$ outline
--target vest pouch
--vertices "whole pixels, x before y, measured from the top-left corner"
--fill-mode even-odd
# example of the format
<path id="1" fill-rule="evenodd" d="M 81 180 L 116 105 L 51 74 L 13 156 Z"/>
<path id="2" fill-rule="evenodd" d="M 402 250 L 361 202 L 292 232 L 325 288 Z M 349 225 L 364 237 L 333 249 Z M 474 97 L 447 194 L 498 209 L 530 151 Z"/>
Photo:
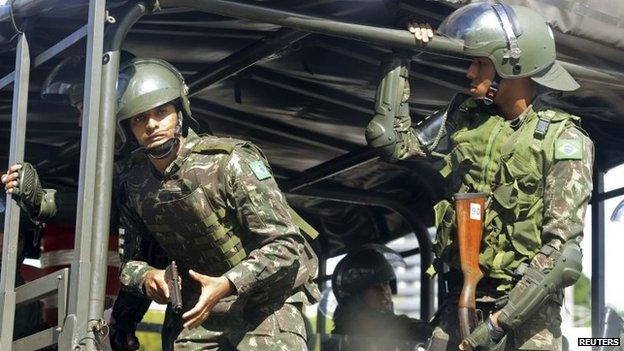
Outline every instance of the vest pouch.
<path id="1" fill-rule="evenodd" d="M 541 231 L 534 218 L 528 218 L 528 219 L 517 221 L 513 224 L 512 243 L 516 251 L 526 257 L 532 257 L 541 249 Z"/>
<path id="2" fill-rule="evenodd" d="M 233 234 L 232 226 L 227 224 L 225 210 L 214 209 L 204 193 L 204 189 L 200 186 L 188 191 L 177 191 L 169 189 L 159 192 L 158 201 L 154 205 L 149 217 L 144 215 L 144 221 L 149 229 L 157 238 L 165 250 L 172 256 L 183 260 L 182 264 L 191 267 L 195 267 L 204 274 L 213 275 L 220 275 L 237 264 L 246 257 L 245 251 L 239 238 Z M 177 216 L 170 216 L 173 212 Z"/>
<path id="3" fill-rule="evenodd" d="M 518 203 L 521 207 L 521 211 L 526 210 L 528 206 L 532 206 L 536 197 L 541 197 L 543 191 L 542 178 L 543 178 L 536 165 L 528 161 L 527 158 L 516 152 L 508 160 L 503 162 L 504 171 L 508 174 L 510 180 L 515 180 L 518 191 Z"/>
<path id="4" fill-rule="evenodd" d="M 496 204 L 498 205 L 508 212 L 513 215 L 512 220 L 516 218 L 518 213 L 517 213 L 516 209 L 518 202 L 518 196 L 519 192 L 517 183 L 514 180 L 514 182 L 503 184 L 497 187 L 492 193 L 493 198 Z"/>
<path id="5" fill-rule="evenodd" d="M 455 226 L 455 211 L 451 203 L 447 200 L 443 200 L 434 206 L 435 218 L 435 223 L 437 230 L 436 236 L 432 244 L 434 252 L 438 258 L 443 258 L 445 253 L 449 252 L 449 248 L 454 242 L 452 236 Z"/>

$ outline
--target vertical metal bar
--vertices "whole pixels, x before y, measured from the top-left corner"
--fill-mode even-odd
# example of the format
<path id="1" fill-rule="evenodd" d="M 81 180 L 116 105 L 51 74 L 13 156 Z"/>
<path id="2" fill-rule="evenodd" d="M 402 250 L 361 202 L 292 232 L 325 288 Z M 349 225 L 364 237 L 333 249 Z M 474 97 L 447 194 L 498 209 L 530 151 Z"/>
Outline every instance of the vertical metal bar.
<path id="1" fill-rule="evenodd" d="M 604 192 L 604 172 L 600 170 L 596 166 L 593 179 L 594 186 L 591 216 L 592 220 L 592 233 L 591 237 L 592 249 L 591 297 L 591 314 L 592 336 L 600 338 L 605 305 L 605 282 L 604 278 L 605 266 L 605 218 L 604 201 L 597 195 Z"/>
<path id="2" fill-rule="evenodd" d="M 119 67 L 119 61 L 120 55 L 119 50 L 105 53 L 102 68 L 102 77 L 98 142 L 98 155 L 96 165 L 96 173 L 93 227 L 94 228 L 92 246 L 92 287 L 89 306 L 89 321 L 95 321 L 102 318 L 106 288 L 108 248 L 108 240 L 110 228 L 110 217 L 114 153 L 116 94 L 116 84 Z"/>
<path id="3" fill-rule="evenodd" d="M 0 335 L 0 350 L 10 351 L 12 347 L 15 311 L 15 280 L 20 209 L 12 199 L 12 195 L 7 195 L 6 202 L 6 213 L 4 227 L 4 236 L 2 256 L 2 266 L 0 278 L 0 307 L 2 311 Z M 9 165 L 23 162 L 24 154 L 26 121 L 28 97 L 28 90 L 30 67 L 30 58 L 28 44 L 25 34 L 20 34 L 16 50 L 14 91 L 13 96 L 11 131 L 9 158 Z"/>
<path id="4" fill-rule="evenodd" d="M 317 310 L 316 333 L 320 335 L 326 334 L 326 317 L 323 313 L 319 313 L 318 308 Z M 326 257 L 319 257 L 319 277 L 325 277 L 327 274 L 327 261 Z M 326 280 L 323 280 L 320 284 L 319 288 L 322 292 L 326 288 L 328 284 Z"/>
<path id="5" fill-rule="evenodd" d="M 86 337 L 89 319 L 89 300 L 91 296 L 92 272 L 92 245 L 108 245 L 104 243 L 93 242 L 93 219 L 96 214 L 94 190 L 96 185 L 96 165 L 99 140 L 98 131 L 99 123 L 100 97 L 105 9 L 105 0 L 91 0 L 89 4 L 86 67 L 85 71 L 84 110 L 81 145 L 81 152 L 76 225 L 75 250 L 71 270 L 70 288 L 68 313 L 76 317 L 76 327 L 73 333 L 73 339 L 74 345 L 86 343 L 88 349 L 93 349 L 93 340 Z"/>

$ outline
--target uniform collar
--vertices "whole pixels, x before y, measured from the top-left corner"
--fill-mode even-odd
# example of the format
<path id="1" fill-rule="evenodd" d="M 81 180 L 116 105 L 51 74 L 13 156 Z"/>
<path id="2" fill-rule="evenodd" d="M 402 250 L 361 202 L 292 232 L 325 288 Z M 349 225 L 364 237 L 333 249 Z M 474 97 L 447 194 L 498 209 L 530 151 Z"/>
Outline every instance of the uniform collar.
<path id="1" fill-rule="evenodd" d="M 164 174 L 164 178 L 168 178 L 172 175 L 176 173 L 181 167 L 191 153 L 195 145 L 201 140 L 199 136 L 190 128 L 185 141 L 181 146 L 177 156 L 171 164 L 165 169 Z"/>

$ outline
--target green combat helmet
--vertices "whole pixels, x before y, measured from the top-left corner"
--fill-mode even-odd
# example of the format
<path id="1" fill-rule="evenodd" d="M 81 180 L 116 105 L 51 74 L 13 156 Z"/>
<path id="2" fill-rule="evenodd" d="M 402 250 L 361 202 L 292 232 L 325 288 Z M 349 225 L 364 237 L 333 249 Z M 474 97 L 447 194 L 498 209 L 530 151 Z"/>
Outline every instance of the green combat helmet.
<path id="1" fill-rule="evenodd" d="M 556 52 L 553 32 L 541 15 L 526 7 L 487 2 L 480 2 L 467 5 L 455 11 L 443 21 L 437 31 L 438 35 L 462 41 L 465 55 L 472 57 L 487 57 L 494 63 L 498 77 L 494 78 L 492 90 L 488 92 L 486 99 L 494 99 L 500 78 L 512 79 L 516 78 L 529 77 L 538 84 L 555 90 L 566 91 L 572 91 L 578 89 L 579 85 L 560 64 L 556 62 Z"/>
<path id="2" fill-rule="evenodd" d="M 178 108 L 178 130 L 176 134 L 186 137 L 190 125 L 198 126 L 192 117 L 188 95 L 188 88 L 181 73 L 169 63 L 163 60 L 151 58 L 136 58 L 123 65 L 120 69 L 117 85 L 117 97 L 118 101 L 117 120 L 119 131 L 123 144 L 130 142 L 134 139 L 127 129 L 123 122 L 136 115 L 170 102 L 174 102 Z M 178 136 L 160 146 L 146 151 L 151 157 L 162 158 L 169 154 L 179 142 Z"/>

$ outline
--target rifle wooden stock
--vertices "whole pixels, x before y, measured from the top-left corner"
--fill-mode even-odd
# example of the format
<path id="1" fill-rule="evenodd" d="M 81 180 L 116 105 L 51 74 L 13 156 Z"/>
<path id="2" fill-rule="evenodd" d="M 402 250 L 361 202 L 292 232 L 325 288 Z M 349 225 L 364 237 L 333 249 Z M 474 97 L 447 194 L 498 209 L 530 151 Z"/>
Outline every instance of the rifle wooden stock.
<path id="1" fill-rule="evenodd" d="M 463 274 L 463 285 L 458 304 L 458 316 L 459 320 L 461 337 L 464 339 L 468 336 L 477 323 L 476 310 L 476 287 L 483 275 L 479 267 L 479 257 L 483 227 L 483 219 L 485 207 L 486 193 L 463 193 L 454 195 L 457 224 L 457 232 L 458 238 L 461 270 Z"/>

